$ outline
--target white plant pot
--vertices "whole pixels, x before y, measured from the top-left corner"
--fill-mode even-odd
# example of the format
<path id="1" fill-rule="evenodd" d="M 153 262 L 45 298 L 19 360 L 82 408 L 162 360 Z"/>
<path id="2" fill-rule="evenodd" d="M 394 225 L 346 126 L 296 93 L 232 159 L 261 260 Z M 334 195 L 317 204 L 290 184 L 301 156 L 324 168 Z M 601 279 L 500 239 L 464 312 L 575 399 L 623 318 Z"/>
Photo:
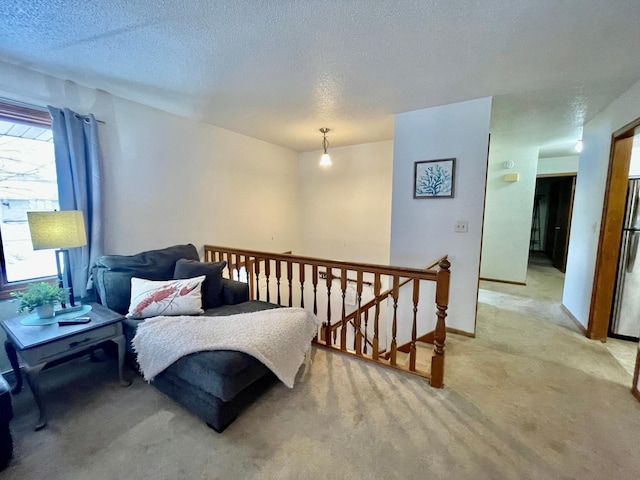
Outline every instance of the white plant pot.
<path id="1" fill-rule="evenodd" d="M 39 318 L 50 318 L 54 316 L 54 305 L 43 305 L 41 306 L 35 307 L 34 311 Z"/>

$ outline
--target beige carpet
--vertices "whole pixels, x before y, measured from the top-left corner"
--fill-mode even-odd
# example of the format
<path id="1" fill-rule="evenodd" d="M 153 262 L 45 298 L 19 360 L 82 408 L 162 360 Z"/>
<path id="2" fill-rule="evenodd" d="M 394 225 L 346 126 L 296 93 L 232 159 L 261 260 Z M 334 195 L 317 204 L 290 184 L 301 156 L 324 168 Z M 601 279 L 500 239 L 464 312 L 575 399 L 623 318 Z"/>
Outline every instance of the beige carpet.
<path id="1" fill-rule="evenodd" d="M 554 297 L 545 267 L 538 267 L 526 288 L 483 283 L 476 339 L 449 335 L 444 390 L 432 389 L 421 379 L 319 349 L 314 350 L 314 361 L 309 372 L 302 372 L 293 391 L 279 384 L 258 400 L 225 432 L 220 435 L 137 377 L 129 389 L 118 386 L 115 361 L 92 364 L 85 357 L 45 372 L 43 385 L 50 408 L 50 427 L 40 432 L 31 431 L 37 417 L 29 390 L 14 398 L 16 418 L 12 423 L 16 444 L 16 459 L 0 478 L 5 479 L 368 479 L 571 479 L 640 479 L 640 404 L 630 393 L 631 377 L 603 344 L 585 339 L 565 317 Z"/>

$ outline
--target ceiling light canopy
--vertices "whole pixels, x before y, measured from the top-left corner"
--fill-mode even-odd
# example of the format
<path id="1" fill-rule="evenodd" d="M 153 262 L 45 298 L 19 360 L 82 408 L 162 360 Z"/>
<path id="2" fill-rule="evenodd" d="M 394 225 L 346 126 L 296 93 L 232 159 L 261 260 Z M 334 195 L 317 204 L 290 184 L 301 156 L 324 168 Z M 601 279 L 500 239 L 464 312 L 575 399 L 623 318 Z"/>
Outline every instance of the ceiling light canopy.
<path id="1" fill-rule="evenodd" d="M 328 128 L 320 128 L 319 130 L 323 135 L 323 140 L 322 144 L 324 153 L 321 157 L 320 166 L 328 166 L 332 165 L 331 159 L 327 151 L 329 144 L 328 139 L 327 141 L 326 134 L 331 130 Z"/>

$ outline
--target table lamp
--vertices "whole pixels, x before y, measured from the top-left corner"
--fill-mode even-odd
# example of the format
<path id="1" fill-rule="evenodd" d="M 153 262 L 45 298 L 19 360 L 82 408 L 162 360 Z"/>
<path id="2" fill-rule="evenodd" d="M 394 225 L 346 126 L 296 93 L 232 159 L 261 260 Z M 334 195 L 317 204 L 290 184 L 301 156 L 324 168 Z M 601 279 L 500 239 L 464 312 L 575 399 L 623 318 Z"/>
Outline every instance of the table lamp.
<path id="1" fill-rule="evenodd" d="M 49 211 L 27 212 L 29 227 L 34 250 L 56 249 L 56 262 L 59 284 L 60 288 L 67 288 L 69 293 L 69 307 L 62 303 L 64 311 L 80 310 L 81 306 L 75 306 L 68 249 L 85 246 L 87 242 L 84 221 L 82 212 L 77 210 L 65 210 L 63 211 Z M 62 259 L 64 267 L 64 281 L 62 272 L 60 256 Z"/>

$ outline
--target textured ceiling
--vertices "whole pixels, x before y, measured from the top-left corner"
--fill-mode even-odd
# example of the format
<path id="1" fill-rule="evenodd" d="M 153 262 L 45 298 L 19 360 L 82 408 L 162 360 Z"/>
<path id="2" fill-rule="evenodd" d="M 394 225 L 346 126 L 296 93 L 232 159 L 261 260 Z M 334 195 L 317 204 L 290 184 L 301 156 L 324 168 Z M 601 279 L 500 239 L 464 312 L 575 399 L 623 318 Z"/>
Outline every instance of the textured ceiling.
<path id="1" fill-rule="evenodd" d="M 24 66 L 267 141 L 300 151 L 320 149 L 320 127 L 329 127 L 332 147 L 393 138 L 393 114 L 486 96 L 495 96 L 491 130 L 497 138 L 553 149 L 579 138 L 582 125 L 640 78 L 640 6 L 637 0 L 487 0 L 479 3 L 466 0 L 190 0 L 177 1 L 119 0 L 3 0 L 0 4 L 0 60 Z"/>

